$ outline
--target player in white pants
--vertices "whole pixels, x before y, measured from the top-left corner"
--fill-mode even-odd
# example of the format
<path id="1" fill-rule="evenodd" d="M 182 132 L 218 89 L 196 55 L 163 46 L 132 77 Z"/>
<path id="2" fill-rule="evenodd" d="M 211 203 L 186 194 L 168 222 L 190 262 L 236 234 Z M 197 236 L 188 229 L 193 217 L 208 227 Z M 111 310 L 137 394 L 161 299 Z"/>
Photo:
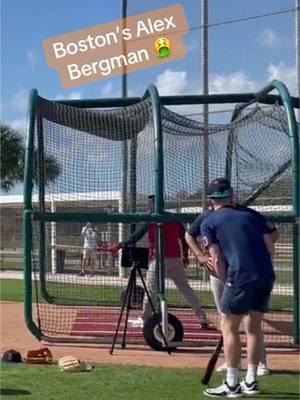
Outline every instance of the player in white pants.
<path id="1" fill-rule="evenodd" d="M 185 236 L 186 241 L 200 263 L 201 264 L 207 267 L 207 269 L 211 269 L 210 259 L 203 249 L 201 245 L 202 244 L 198 242 L 198 238 L 200 238 L 200 229 L 201 225 L 205 218 L 214 211 L 211 209 L 200 214 L 192 224 L 186 233 Z M 224 286 L 222 282 L 214 276 L 210 275 L 210 281 L 211 287 L 213 294 L 214 300 L 218 311 L 220 312 L 220 301 L 223 292 Z M 263 349 L 260 362 L 257 371 L 257 375 L 261 376 L 264 375 L 268 375 L 270 372 L 267 367 L 267 356 L 264 344 L 262 347 Z M 267 225 L 269 229 L 269 233 L 274 244 L 278 240 L 279 234 L 274 224 L 267 222 Z M 220 372 L 226 371 L 226 364 L 222 364 L 216 371 Z M 235 207 L 240 207 L 237 203 Z M 256 212 L 253 210 L 254 214 Z"/>
<path id="2" fill-rule="evenodd" d="M 79 276 L 84 276 L 87 268 L 89 265 L 91 270 L 90 274 L 91 278 L 94 274 L 94 269 L 95 263 L 97 259 L 97 247 L 101 244 L 100 237 L 99 233 L 92 223 L 88 222 L 82 229 L 81 233 L 81 237 L 84 239 L 83 252 L 82 262 L 81 269 Z"/>

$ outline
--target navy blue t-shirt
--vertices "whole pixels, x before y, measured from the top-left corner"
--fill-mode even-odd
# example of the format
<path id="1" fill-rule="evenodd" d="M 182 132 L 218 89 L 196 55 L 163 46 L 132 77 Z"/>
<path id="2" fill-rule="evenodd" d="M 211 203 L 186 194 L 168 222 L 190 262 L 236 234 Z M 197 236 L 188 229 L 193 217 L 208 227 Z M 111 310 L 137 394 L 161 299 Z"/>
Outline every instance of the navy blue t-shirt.
<path id="1" fill-rule="evenodd" d="M 273 281 L 275 277 L 273 266 L 269 252 L 264 241 L 264 234 L 270 233 L 267 225 L 265 219 L 260 217 L 262 215 L 246 207 L 233 207 L 227 206 L 221 208 L 207 216 L 201 225 L 201 235 L 204 239 L 204 243 L 208 246 L 215 243 L 218 244 L 223 255 L 227 266 L 227 281 L 237 286 L 242 286 L 256 280 Z"/>
<path id="2" fill-rule="evenodd" d="M 202 223 L 208 215 L 209 216 L 212 212 L 213 214 L 213 210 L 207 210 L 199 215 L 192 223 L 187 231 L 190 235 L 194 237 L 198 237 L 202 235 L 201 234 L 200 228 Z M 267 227 L 267 233 L 272 233 L 276 231 L 277 229 L 275 225 L 275 224 L 270 221 L 267 221 L 265 217 L 261 214 L 255 210 L 238 204 L 237 204 L 233 207 L 236 209 L 245 209 L 245 208 L 251 213 L 255 215 L 259 218 L 261 219 L 262 223 L 265 223 Z"/>
<path id="3" fill-rule="evenodd" d="M 208 216 L 214 211 L 212 210 L 207 210 L 200 214 L 193 222 L 190 226 L 188 230 L 187 229 L 188 234 L 194 237 L 198 237 L 201 235 L 200 228 L 202 223 L 205 219 Z"/>

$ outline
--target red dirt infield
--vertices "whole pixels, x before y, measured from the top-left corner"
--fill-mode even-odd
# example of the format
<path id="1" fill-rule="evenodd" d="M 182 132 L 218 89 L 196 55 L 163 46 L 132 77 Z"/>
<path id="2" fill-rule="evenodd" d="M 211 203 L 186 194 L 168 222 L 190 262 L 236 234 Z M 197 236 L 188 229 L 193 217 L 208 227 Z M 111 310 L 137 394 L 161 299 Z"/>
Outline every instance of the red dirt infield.
<path id="1" fill-rule="evenodd" d="M 51 349 L 55 360 L 62 356 L 68 355 L 72 355 L 82 360 L 95 363 L 137 365 L 141 365 L 157 367 L 190 368 L 204 368 L 212 351 L 212 348 L 184 349 L 179 349 L 170 356 L 165 352 L 155 352 L 146 346 L 140 345 L 128 345 L 123 351 L 118 344 L 115 349 L 114 355 L 109 355 L 110 344 L 104 345 L 57 345 L 41 342 L 34 338 L 25 325 L 23 309 L 23 304 L 19 303 L 1 303 L 1 354 L 6 350 L 13 348 L 21 353 L 23 357 L 26 356 L 27 351 L 37 349 L 45 345 Z M 299 371 L 299 349 L 270 349 L 268 352 L 268 361 L 269 367 L 273 370 Z M 82 315 L 78 315 L 78 322 L 75 317 L 75 323 L 73 328 L 76 328 L 76 324 L 81 321 Z M 221 356 L 220 363 L 224 361 Z"/>

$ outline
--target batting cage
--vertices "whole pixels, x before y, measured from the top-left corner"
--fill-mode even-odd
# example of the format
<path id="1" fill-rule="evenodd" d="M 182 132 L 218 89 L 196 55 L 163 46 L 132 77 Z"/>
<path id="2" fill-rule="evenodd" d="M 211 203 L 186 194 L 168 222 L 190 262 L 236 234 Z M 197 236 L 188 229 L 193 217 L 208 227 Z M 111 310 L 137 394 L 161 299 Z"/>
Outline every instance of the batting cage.
<path id="1" fill-rule="evenodd" d="M 277 277 L 273 292 L 270 313 L 266 314 L 264 321 L 265 342 L 269 346 L 291 346 L 299 344 L 299 242 L 299 140 L 294 108 L 299 108 L 299 99 L 290 97 L 286 88 L 280 81 L 274 81 L 260 92 L 245 94 L 221 94 L 205 96 L 160 96 L 154 86 L 149 86 L 143 98 L 131 98 L 51 101 L 40 97 L 35 89 L 31 91 L 27 140 L 24 200 L 25 304 L 25 317 L 28 328 L 39 339 L 58 342 L 112 343 L 115 335 L 118 343 L 142 344 L 146 341 L 152 348 L 159 349 L 165 346 L 164 339 L 175 347 L 213 345 L 219 336 L 219 332 L 201 330 L 196 316 L 165 271 L 163 223 L 183 223 L 186 228 L 207 206 L 206 199 L 208 182 L 217 177 L 227 177 L 233 186 L 236 200 L 257 210 L 278 226 L 280 237 L 276 245 L 275 266 Z M 142 329 L 126 322 L 140 316 L 143 299 L 147 294 L 143 282 L 147 275 L 148 240 L 146 233 L 137 244 L 119 251 L 112 250 L 117 243 L 124 242 L 144 222 L 156 226 L 156 273 L 158 289 L 158 317 Z M 218 325 L 218 317 L 207 274 L 190 252 L 186 272 L 190 285 L 211 321 Z M 94 245 L 92 249 L 85 247 L 83 238 L 89 228 Z M 203 122 L 202 104 L 209 104 L 209 124 Z M 154 210 L 148 211 L 148 195 L 154 195 Z M 52 179 L 48 160 L 55 165 L 56 175 Z M 120 318 L 119 335 L 115 332 Z M 131 250 L 132 258 L 124 257 Z"/>

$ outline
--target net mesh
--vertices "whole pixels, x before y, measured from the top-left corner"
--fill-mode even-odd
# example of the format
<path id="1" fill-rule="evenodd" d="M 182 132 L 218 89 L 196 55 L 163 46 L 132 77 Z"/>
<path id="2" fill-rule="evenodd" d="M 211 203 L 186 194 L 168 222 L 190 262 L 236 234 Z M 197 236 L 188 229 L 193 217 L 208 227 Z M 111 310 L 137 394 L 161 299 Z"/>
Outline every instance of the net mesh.
<path id="1" fill-rule="evenodd" d="M 150 100 L 146 99 L 132 106 L 101 110 L 72 107 L 38 98 L 38 126 L 36 143 L 39 155 L 38 169 L 39 184 L 35 186 L 35 209 L 55 212 L 118 213 L 122 207 L 122 180 L 127 186 L 128 210 L 147 212 L 147 195 L 154 193 L 155 166 L 153 113 Z M 288 127 L 284 110 L 278 104 L 266 109 L 257 105 L 244 110 L 234 122 L 209 124 L 208 131 L 199 120 L 201 116 L 188 117 L 162 106 L 165 209 L 176 214 L 202 212 L 202 195 L 206 179 L 203 166 L 204 160 L 208 157 L 209 179 L 222 176 L 229 170 L 238 202 L 249 202 L 264 214 L 286 215 L 291 212 L 291 173 L 290 164 L 291 154 Z M 44 229 L 40 222 L 32 221 L 35 270 L 42 272 L 35 279 L 40 281 L 37 313 L 41 331 L 48 336 L 71 337 L 82 340 L 92 338 L 102 341 L 111 340 L 117 320 L 121 299 L 128 280 L 122 276 L 119 257 L 114 257 L 107 247 L 119 242 L 125 232 L 129 233 L 129 225 L 108 223 L 97 224 L 101 241 L 95 261 L 95 275 L 78 276 L 82 265 L 82 224 L 75 222 L 47 222 Z M 278 274 L 269 322 L 264 325 L 270 343 L 284 345 L 292 344 L 292 224 L 280 224 L 281 237 L 278 244 L 275 264 Z M 190 266 L 187 271 L 190 283 L 212 320 L 217 322 L 217 316 L 206 274 L 190 253 Z M 173 283 L 166 278 L 168 304 L 185 324 L 185 339 L 193 341 L 200 336 L 190 328 L 196 325 L 195 317 Z M 54 159 L 60 168 L 57 179 L 49 180 L 45 162 L 45 157 Z M 132 329 L 128 337 L 133 342 L 142 341 L 142 332 Z M 124 144 L 125 140 L 129 169 L 124 176 Z M 205 153 L 204 141 L 207 134 L 209 139 L 209 152 Z M 140 303 L 132 311 L 134 315 L 139 316 Z M 147 236 L 138 245 L 148 246 Z"/>

